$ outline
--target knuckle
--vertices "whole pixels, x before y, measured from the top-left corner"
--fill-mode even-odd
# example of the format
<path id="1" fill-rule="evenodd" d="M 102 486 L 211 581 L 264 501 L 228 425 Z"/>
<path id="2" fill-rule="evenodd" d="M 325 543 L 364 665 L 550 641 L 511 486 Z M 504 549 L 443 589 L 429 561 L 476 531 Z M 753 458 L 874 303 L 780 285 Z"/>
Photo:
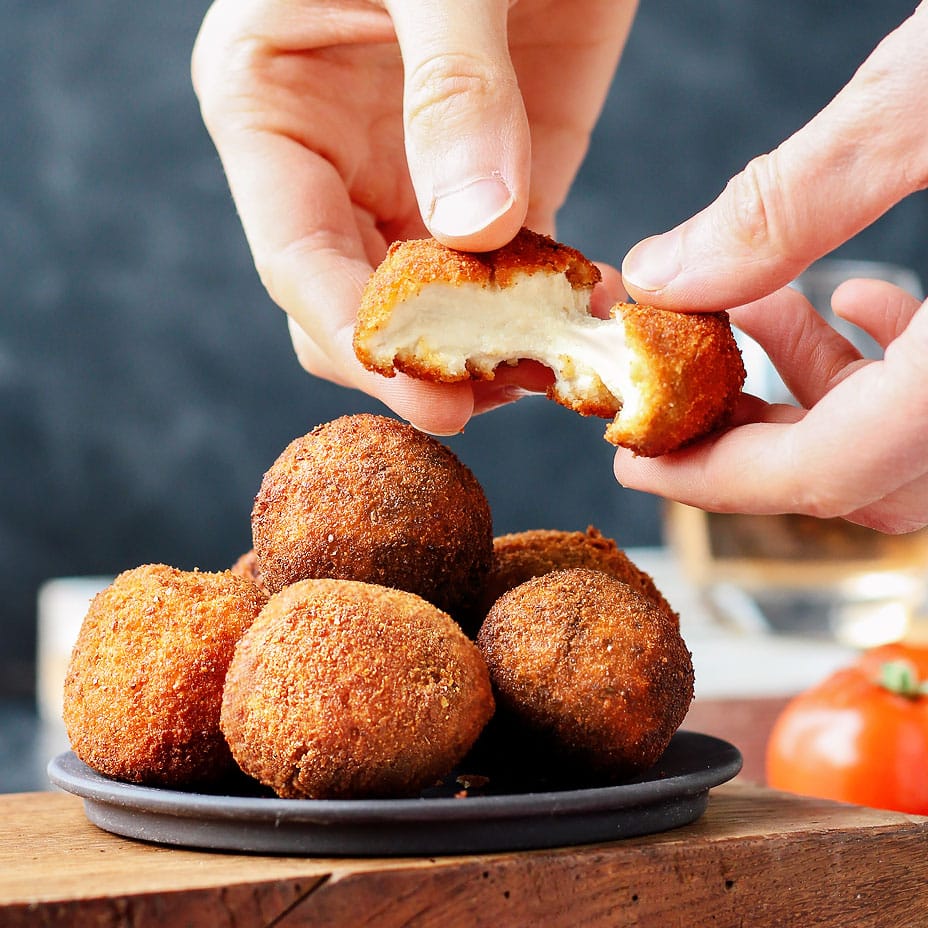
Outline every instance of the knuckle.
<path id="1" fill-rule="evenodd" d="M 300 272 L 302 255 L 309 247 L 303 239 L 280 248 L 252 246 L 252 257 L 259 279 L 270 297 L 275 304 L 289 314 L 300 302 Z"/>
<path id="2" fill-rule="evenodd" d="M 913 125 L 915 120 L 910 117 L 905 120 L 908 135 L 898 141 L 896 146 L 899 172 L 903 195 L 928 188 L 928 147 L 926 143 L 923 124 Z"/>
<path id="3" fill-rule="evenodd" d="M 466 121 L 496 101 L 505 79 L 486 59 L 465 53 L 435 55 L 417 65 L 407 79 L 407 124 L 424 132 L 429 132 L 440 126 L 446 130 Z"/>
<path id="4" fill-rule="evenodd" d="M 832 519 L 845 516 L 850 508 L 847 504 L 821 493 L 808 494 L 797 509 L 804 514 L 820 519 Z"/>
<path id="5" fill-rule="evenodd" d="M 263 64 L 268 58 L 261 40 L 248 34 L 228 36 L 211 27 L 208 15 L 194 44 L 190 61 L 191 82 L 206 126 L 211 131 L 229 122 L 231 114 L 247 113 L 261 108 L 257 98 L 261 89 Z"/>
<path id="6" fill-rule="evenodd" d="M 729 181 L 726 190 L 730 213 L 731 227 L 737 239 L 749 250 L 782 251 L 785 242 L 788 237 L 781 191 L 783 186 L 779 179 L 776 151 L 751 160 L 742 172 Z"/>
<path id="7" fill-rule="evenodd" d="M 286 308 L 289 288 L 285 291 L 280 282 L 281 276 L 277 268 L 277 263 L 273 258 L 259 252 L 253 252 L 253 259 L 258 278 L 268 295 L 275 304 L 282 308 Z"/>
<path id="8" fill-rule="evenodd" d="M 831 519 L 844 516 L 860 507 L 860 502 L 855 503 L 850 499 L 842 482 L 838 475 L 832 475 L 832 479 L 807 479 L 802 473 L 802 469 L 798 468 L 790 491 L 786 498 L 793 500 L 793 511 L 820 519 Z"/>
<path id="9" fill-rule="evenodd" d="M 924 519 L 917 516 L 891 515 L 887 516 L 879 515 L 865 520 L 855 520 L 881 533 L 891 535 L 902 535 L 923 530 L 928 524 Z"/>
<path id="10" fill-rule="evenodd" d="M 194 92 L 201 101 L 209 99 L 221 84 L 221 73 L 226 57 L 227 38 L 223 30 L 220 16 L 214 7 L 207 11 L 195 40 L 191 53 L 191 76 Z"/>
<path id="11" fill-rule="evenodd" d="M 209 88 L 209 78 L 212 68 L 212 57 L 204 27 L 195 41 L 191 54 L 190 69 L 192 86 L 196 96 L 202 100 Z"/>

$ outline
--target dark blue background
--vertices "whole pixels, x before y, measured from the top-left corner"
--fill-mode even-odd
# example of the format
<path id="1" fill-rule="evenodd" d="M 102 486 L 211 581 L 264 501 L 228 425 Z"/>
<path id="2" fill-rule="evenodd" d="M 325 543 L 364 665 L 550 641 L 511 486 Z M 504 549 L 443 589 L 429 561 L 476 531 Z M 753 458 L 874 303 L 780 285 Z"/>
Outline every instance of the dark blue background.
<path id="1" fill-rule="evenodd" d="M 201 124 L 189 79 L 189 54 L 206 2 L 170 0 L 149 4 L 12 0 L 4 5 L 0 47 L 0 677 L 0 692 L 28 692 L 32 682 L 35 592 L 44 577 L 108 573 L 149 561 L 221 569 L 250 545 L 249 511 L 261 474 L 287 442 L 322 420 L 376 406 L 366 398 L 306 377 L 292 356 L 283 315 L 266 297 L 253 270 L 215 152 Z M 824 105 L 881 37 L 913 10 L 913 1 L 795 2 L 644 0 L 600 127 L 560 225 L 560 237 L 596 258 L 618 263 L 634 241 L 669 227 L 706 204 L 751 157 L 776 145 Z M 485 484 L 499 532 L 534 527 L 581 528 L 592 522 L 628 546 L 660 541 L 658 501 L 616 487 L 600 421 L 587 421 L 539 399 L 475 420 L 452 445 Z M 898 261 L 928 271 L 928 208 L 920 193 L 846 247 L 849 254 Z"/>

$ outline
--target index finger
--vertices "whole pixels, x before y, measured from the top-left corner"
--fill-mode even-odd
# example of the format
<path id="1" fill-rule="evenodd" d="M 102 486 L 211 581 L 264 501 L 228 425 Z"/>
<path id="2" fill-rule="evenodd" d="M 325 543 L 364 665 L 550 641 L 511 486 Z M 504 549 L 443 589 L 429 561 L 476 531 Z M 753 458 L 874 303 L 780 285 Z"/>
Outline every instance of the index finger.
<path id="1" fill-rule="evenodd" d="M 928 37 L 928 7 L 924 3 L 899 28 L 885 38 L 835 99 L 802 129 L 769 154 L 754 159 L 709 207 L 669 232 L 638 243 L 626 256 L 622 274 L 631 295 L 640 301 L 675 309 L 716 310 L 747 303 L 786 284 L 807 266 L 870 224 L 898 201 L 928 184 L 928 138 L 924 126 L 923 97 L 928 81 L 928 58 L 923 54 Z"/>

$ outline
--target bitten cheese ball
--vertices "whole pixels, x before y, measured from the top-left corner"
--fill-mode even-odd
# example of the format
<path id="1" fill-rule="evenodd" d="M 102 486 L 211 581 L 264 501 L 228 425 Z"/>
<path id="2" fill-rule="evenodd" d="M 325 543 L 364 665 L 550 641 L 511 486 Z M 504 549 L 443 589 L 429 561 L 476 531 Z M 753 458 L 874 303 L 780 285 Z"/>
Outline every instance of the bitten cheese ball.
<path id="1" fill-rule="evenodd" d="M 530 359 L 545 365 L 555 374 L 548 396 L 579 413 L 613 419 L 605 433 L 606 440 L 646 456 L 659 456 L 703 437 L 727 422 L 745 379 L 745 369 L 726 314 L 677 312 L 621 301 L 612 308 L 610 320 L 591 315 L 591 294 L 601 272 L 577 250 L 524 228 L 505 247 L 486 253 L 457 252 L 431 239 L 395 243 L 371 277 L 363 295 L 354 334 L 355 355 L 369 369 L 389 377 L 399 371 L 429 381 L 492 380 L 499 365 Z"/>
<path id="2" fill-rule="evenodd" d="M 476 647 L 449 616 L 414 594 L 356 581 L 305 580 L 276 593 L 238 645 L 227 677 L 221 713 L 222 730 L 241 769 L 285 798 L 341 798 L 410 796 L 442 779 L 467 752 L 493 713 L 494 704 L 486 666 Z"/>
<path id="3" fill-rule="evenodd" d="M 304 578 L 354 579 L 414 592 L 453 615 L 474 601 L 488 572 L 492 555 L 492 517 L 484 491 L 471 471 L 444 444 L 404 423 L 382 416 L 363 414 L 336 418 L 290 443 L 264 476 L 252 513 L 253 540 L 261 577 L 271 593 Z"/>
<path id="4" fill-rule="evenodd" d="M 546 573 L 510 590 L 494 604 L 476 639 L 489 668 L 501 721 L 519 737 L 524 737 L 554 763 L 607 780 L 616 780 L 644 770 L 657 761 L 684 718 L 693 696 L 693 666 L 674 618 L 632 587 L 601 571 L 577 568 Z"/>
<path id="5" fill-rule="evenodd" d="M 64 687 L 64 723 L 73 749 L 80 759 L 99 772 L 118 779 L 155 786 L 180 787 L 214 783 L 236 769 L 218 725 L 225 675 L 237 641 L 257 616 L 266 599 L 251 581 L 230 574 L 182 570 L 154 563 L 123 572 L 91 602 L 71 657 Z"/>

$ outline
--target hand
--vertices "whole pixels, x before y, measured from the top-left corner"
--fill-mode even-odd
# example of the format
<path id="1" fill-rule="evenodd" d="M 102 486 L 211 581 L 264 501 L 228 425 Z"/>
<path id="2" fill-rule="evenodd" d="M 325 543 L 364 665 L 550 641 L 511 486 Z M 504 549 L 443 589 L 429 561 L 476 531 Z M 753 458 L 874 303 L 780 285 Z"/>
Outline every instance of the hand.
<path id="1" fill-rule="evenodd" d="M 758 339 L 794 389 L 803 409 L 768 405 L 745 398 L 734 429 L 697 447 L 649 463 L 619 451 L 614 462 L 621 483 L 715 511 L 794 512 L 845 518 L 889 532 L 902 532 L 928 524 L 928 384 L 924 360 L 928 355 L 928 310 L 897 289 L 876 282 L 844 284 L 835 294 L 833 308 L 875 336 L 887 348 L 883 362 L 864 362 L 842 338 L 818 320 L 801 296 L 781 288 L 812 262 L 847 240 L 907 195 L 928 185 L 928 137 L 924 125 L 924 87 L 928 85 L 928 4 L 922 3 L 911 17 L 881 43 L 850 82 L 818 116 L 775 151 L 752 162 L 708 208 L 670 232 L 635 245 L 623 263 L 623 281 L 633 297 L 658 306 L 710 311 L 745 304 L 731 313 L 733 321 Z"/>
<path id="2" fill-rule="evenodd" d="M 220 154 L 260 276 L 273 299 L 289 314 L 294 347 L 303 366 L 315 375 L 368 392 L 423 429 L 444 435 L 459 431 L 472 414 L 546 385 L 550 374 L 530 365 L 503 371 L 490 384 L 428 384 L 399 375 L 391 380 L 365 371 L 354 357 L 351 339 L 358 301 L 368 277 L 392 241 L 431 235 L 464 250 L 487 250 L 507 243 L 522 224 L 553 234 L 555 216 L 581 162 L 634 14 L 635 0 L 457 0 L 369 2 L 358 0 L 217 0 L 206 16 L 193 54 L 193 78 L 205 121 Z M 620 285 L 613 271 L 607 283 L 614 294 Z"/>
<path id="3" fill-rule="evenodd" d="M 879 45 L 848 84 L 822 112 L 771 153 L 756 158 L 732 180 L 714 203 L 670 232 L 639 242 L 626 256 L 622 269 L 625 286 L 635 299 L 661 306 L 699 310 L 725 309 L 754 300 L 789 283 L 812 262 L 851 238 L 912 192 L 928 187 L 928 134 L 925 130 L 924 89 L 928 84 L 928 59 L 923 53 L 928 37 L 928 3 L 922 2 L 913 15 Z"/>
<path id="4" fill-rule="evenodd" d="M 615 475 L 625 486 L 655 492 L 710 511 L 764 513 L 798 512 L 821 517 L 841 517 L 885 532 L 900 533 L 928 526 L 928 306 L 888 282 L 852 279 L 838 287 L 831 301 L 835 314 L 867 331 L 884 349 L 883 360 L 864 360 L 854 346 L 829 326 L 804 297 L 790 287 L 731 311 L 733 322 L 763 346 L 801 407 L 767 403 L 744 394 L 732 429 L 715 438 L 658 459 L 635 458 L 621 448 L 615 459 Z"/>

